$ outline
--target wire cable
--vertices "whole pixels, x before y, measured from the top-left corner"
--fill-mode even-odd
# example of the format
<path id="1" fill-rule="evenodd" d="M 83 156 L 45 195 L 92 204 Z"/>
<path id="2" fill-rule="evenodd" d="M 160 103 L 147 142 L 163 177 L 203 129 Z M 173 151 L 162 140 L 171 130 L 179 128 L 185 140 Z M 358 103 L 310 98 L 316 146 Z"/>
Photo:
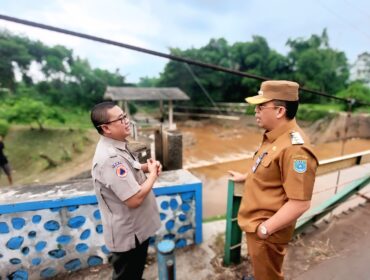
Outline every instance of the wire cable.
<path id="1" fill-rule="evenodd" d="M 124 48 L 148 54 L 190 64 L 223 72 L 244 77 L 262 81 L 271 80 L 271 78 L 269 78 L 252 74 L 235 70 L 228 68 L 191 59 L 169 54 L 167 54 L 127 44 L 95 36 L 73 31 L 40 23 L 8 16 L 0 14 L 0 19 L 25 25 L 47 30 L 65 34 L 90 40 L 99 42 Z M 333 99 L 343 101 L 347 103 L 353 103 L 370 106 L 370 103 L 360 102 L 354 99 L 350 99 L 342 98 L 335 96 L 322 92 L 310 89 L 304 88 L 300 88 L 301 91 L 303 91 Z"/>
<path id="2" fill-rule="evenodd" d="M 186 63 L 184 64 L 187 69 L 191 75 L 194 80 L 198 85 L 211 103 L 217 110 L 219 114 L 221 114 L 221 110 L 211 97 L 207 90 L 205 89 L 196 76 L 192 70 L 188 63 Z"/>

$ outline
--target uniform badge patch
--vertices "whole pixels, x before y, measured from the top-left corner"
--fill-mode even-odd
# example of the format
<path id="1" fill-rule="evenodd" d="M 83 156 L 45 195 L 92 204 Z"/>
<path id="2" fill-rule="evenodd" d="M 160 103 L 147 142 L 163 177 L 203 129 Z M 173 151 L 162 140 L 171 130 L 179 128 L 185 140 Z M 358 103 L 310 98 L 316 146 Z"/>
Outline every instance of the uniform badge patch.
<path id="1" fill-rule="evenodd" d="M 117 162 L 116 162 L 112 164 L 112 168 L 114 168 L 122 164 L 123 163 L 119 161 Z"/>
<path id="2" fill-rule="evenodd" d="M 123 178 L 124 176 L 125 178 L 127 174 L 127 170 L 123 164 L 121 164 L 117 166 L 116 169 L 116 174 L 117 176 Z"/>
<path id="3" fill-rule="evenodd" d="M 307 160 L 294 160 L 293 165 L 293 169 L 298 173 L 302 173 L 306 172 L 307 168 Z"/>

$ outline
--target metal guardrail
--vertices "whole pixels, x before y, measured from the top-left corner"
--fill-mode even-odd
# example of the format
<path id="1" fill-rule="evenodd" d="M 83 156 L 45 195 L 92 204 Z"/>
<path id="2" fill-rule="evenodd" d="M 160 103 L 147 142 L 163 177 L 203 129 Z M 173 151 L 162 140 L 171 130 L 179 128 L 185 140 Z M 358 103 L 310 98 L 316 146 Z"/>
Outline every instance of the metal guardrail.
<path id="1" fill-rule="evenodd" d="M 328 159 L 319 161 L 319 165 L 315 176 L 322 175 L 343 169 L 352 167 L 358 165 L 367 164 L 365 163 L 370 163 L 370 150 L 361 152 L 347 155 Z M 242 196 L 243 194 L 244 184 L 237 183 L 235 185 L 234 196 Z"/>
<path id="2" fill-rule="evenodd" d="M 370 150 L 369 150 L 361 152 L 347 155 L 319 161 L 319 164 L 318 169 L 316 175 L 321 175 L 343 169 L 351 167 L 368 163 L 370 163 Z"/>
<path id="3" fill-rule="evenodd" d="M 337 193 L 329 199 L 320 205 L 306 212 L 304 217 L 299 219 L 296 225 L 294 234 L 299 234 L 303 232 L 306 228 L 312 225 L 319 220 L 325 216 L 340 204 L 348 199 L 348 198 L 357 193 L 363 188 L 370 184 L 370 175 L 369 175 L 362 178 L 355 180 L 344 189 Z"/>
<path id="4" fill-rule="evenodd" d="M 240 263 L 241 242 L 242 232 L 237 223 L 237 215 L 243 193 L 244 184 L 234 182 L 229 179 L 228 186 L 228 195 L 226 219 L 226 231 L 224 253 L 224 265 L 228 266 L 233 263 Z M 370 174 L 364 177 L 353 181 L 345 188 L 317 207 L 314 208 L 307 213 L 306 217 L 298 221 L 296 227 L 295 234 L 301 233 L 304 229 L 313 224 L 351 196 L 358 193 L 361 189 L 370 184 Z M 319 161 L 319 165 L 316 175 L 321 175 L 359 165 L 370 163 L 370 150 L 367 151 Z"/>

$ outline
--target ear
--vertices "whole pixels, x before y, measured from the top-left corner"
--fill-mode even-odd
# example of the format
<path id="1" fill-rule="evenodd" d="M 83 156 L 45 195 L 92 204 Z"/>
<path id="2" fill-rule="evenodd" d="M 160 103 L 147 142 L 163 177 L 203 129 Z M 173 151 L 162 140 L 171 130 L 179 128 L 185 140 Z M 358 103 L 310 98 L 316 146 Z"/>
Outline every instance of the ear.
<path id="1" fill-rule="evenodd" d="M 111 133 L 111 131 L 108 125 L 104 125 L 104 123 L 101 127 L 103 131 L 103 135 L 110 135 Z"/>
<path id="2" fill-rule="evenodd" d="M 281 119 L 281 118 L 285 117 L 286 113 L 286 108 L 284 107 L 278 107 L 278 110 L 276 110 L 276 115 L 277 119 Z"/>

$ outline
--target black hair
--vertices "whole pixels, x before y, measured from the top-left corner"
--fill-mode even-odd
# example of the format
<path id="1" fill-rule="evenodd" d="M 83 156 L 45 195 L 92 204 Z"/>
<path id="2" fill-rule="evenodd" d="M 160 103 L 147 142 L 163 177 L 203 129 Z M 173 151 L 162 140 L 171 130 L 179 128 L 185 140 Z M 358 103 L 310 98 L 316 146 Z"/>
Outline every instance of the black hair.
<path id="1" fill-rule="evenodd" d="M 298 108 L 299 105 L 299 101 L 293 101 L 277 100 L 273 100 L 274 105 L 277 106 L 282 106 L 286 108 L 286 115 L 287 119 L 292 120 L 296 115 Z"/>
<path id="2" fill-rule="evenodd" d="M 99 134 L 103 134 L 103 129 L 102 131 L 101 125 L 109 121 L 109 116 L 107 111 L 117 105 L 113 102 L 111 101 L 107 101 L 95 105 L 91 110 L 91 115 L 90 115 L 92 123 L 97 130 Z"/>

